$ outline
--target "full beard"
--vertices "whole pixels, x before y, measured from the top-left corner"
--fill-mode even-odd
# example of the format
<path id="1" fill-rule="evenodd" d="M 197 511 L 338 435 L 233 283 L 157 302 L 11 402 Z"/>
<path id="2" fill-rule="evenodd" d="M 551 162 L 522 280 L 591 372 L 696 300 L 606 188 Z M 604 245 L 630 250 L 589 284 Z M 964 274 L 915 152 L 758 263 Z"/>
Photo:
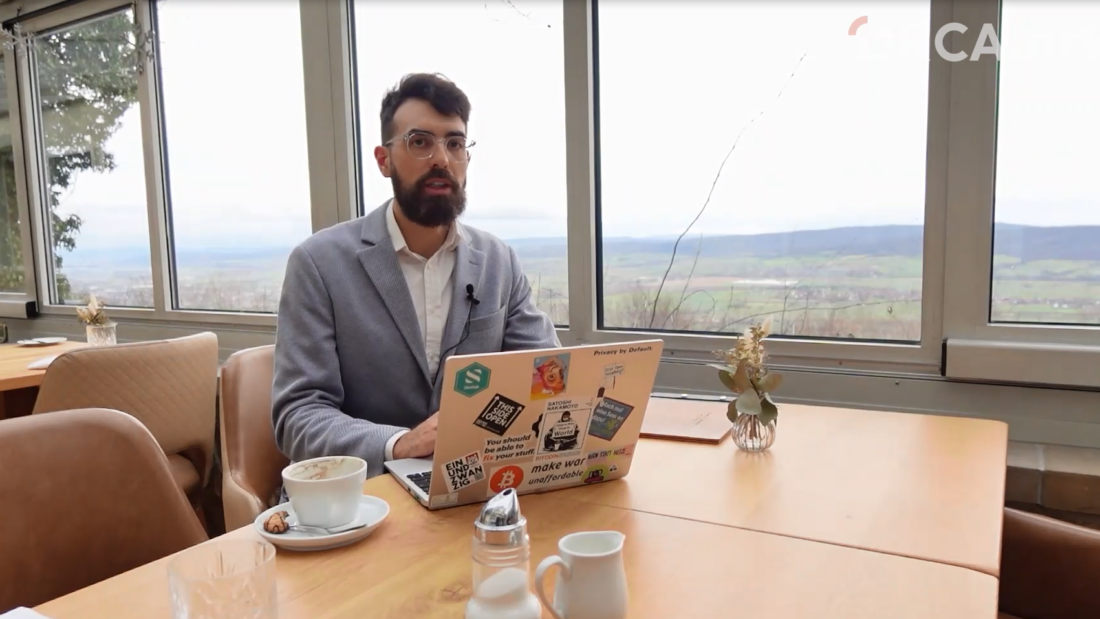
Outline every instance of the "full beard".
<path id="1" fill-rule="evenodd" d="M 406 218 L 418 225 L 431 228 L 450 225 L 464 212 L 466 204 L 465 181 L 460 185 L 448 171 L 440 168 L 434 168 L 410 186 L 403 184 L 395 169 L 391 171 L 391 179 L 395 198 Z M 443 195 L 431 195 L 426 192 L 426 184 L 436 180 L 447 181 L 450 185 L 450 193 Z"/>

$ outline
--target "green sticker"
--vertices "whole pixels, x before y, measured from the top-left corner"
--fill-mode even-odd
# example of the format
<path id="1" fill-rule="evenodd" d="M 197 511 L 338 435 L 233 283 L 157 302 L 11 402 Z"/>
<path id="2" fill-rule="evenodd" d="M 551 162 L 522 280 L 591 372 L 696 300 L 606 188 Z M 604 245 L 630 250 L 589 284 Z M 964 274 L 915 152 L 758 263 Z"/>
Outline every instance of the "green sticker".
<path id="1" fill-rule="evenodd" d="M 489 385 L 490 381 L 490 369 L 478 363 L 474 363 L 459 370 L 456 374 L 454 389 L 457 392 L 468 397 L 475 395 L 486 389 Z"/>

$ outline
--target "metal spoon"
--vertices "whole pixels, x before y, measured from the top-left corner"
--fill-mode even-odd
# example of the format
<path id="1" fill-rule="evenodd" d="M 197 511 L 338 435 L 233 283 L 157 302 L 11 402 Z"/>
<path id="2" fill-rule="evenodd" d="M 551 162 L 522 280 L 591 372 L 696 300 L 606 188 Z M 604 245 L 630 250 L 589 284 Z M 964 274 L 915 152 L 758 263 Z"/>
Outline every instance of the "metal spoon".
<path id="1" fill-rule="evenodd" d="M 354 530 L 365 527 L 367 523 L 363 523 L 351 526 L 345 525 L 339 527 L 325 528 L 288 522 L 287 524 L 291 530 L 296 530 L 305 533 L 310 533 L 318 535 L 332 535 Z"/>

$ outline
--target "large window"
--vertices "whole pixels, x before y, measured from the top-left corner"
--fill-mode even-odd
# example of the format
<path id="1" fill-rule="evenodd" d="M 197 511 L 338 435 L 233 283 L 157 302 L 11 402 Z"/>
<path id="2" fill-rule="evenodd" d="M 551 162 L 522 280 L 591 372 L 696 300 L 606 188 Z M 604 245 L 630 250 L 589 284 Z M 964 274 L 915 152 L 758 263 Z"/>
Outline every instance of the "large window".
<path id="1" fill-rule="evenodd" d="M 562 2 L 549 0 L 422 2 L 418 1 L 388 2 L 354 0 L 354 25 L 364 211 L 373 210 L 393 195 L 390 180 L 380 174 L 371 153 L 380 140 L 379 109 L 383 96 L 408 72 L 439 72 L 454 81 L 469 96 L 472 106 L 469 135 L 476 142 L 468 174 L 468 205 L 462 221 L 497 235 L 515 247 L 532 287 L 535 301 L 560 326 L 568 321 L 568 293 L 566 243 L 565 121 L 564 102 Z"/>
<path id="2" fill-rule="evenodd" d="M 222 2 L 203 0 L 162 0 L 157 3 L 157 27 L 164 115 L 164 134 L 171 219 L 174 304 L 178 309 L 276 312 L 289 250 L 312 233 L 303 74 L 300 10 L 297 2 L 282 0 Z"/>
<path id="3" fill-rule="evenodd" d="M 1100 156 L 1095 146 L 1100 140 L 1100 82 L 1088 76 L 1094 75 L 1098 58 L 1093 26 L 1100 17 L 1100 6 L 1088 3 L 1059 4 L 1004 0 L 1002 10 L 997 142 L 995 222 L 991 316 L 993 322 L 1047 323 L 1100 325 L 1100 187 L 1096 182 Z"/>
<path id="4" fill-rule="evenodd" d="M 606 0 L 598 3 L 598 65 L 602 328 L 734 333 L 771 316 L 776 335 L 906 341 L 921 340 L 923 247 L 928 110 L 930 5 L 928 1 L 850 4 L 713 2 L 670 5 Z M 848 30 L 861 15 L 867 23 L 851 36 Z"/>
<path id="5" fill-rule="evenodd" d="M 708 362 L 752 324 L 772 320 L 771 363 L 791 371 L 782 397 L 805 402 L 1005 417 L 1021 406 L 1050 417 L 1012 430 L 1042 441 L 1052 431 L 1076 440 L 1090 435 L 1096 395 L 1070 389 L 1100 387 L 1094 368 L 1100 351 L 1100 199 L 1094 184 L 1100 91 L 1091 76 L 1100 57 L 1089 30 L 1100 14 L 1090 3 L 1045 3 L 1029 0 L 915 0 L 835 2 L 647 2 L 631 0 L 36 0 L 32 10 L 0 1 L 0 59 L 0 317 L 23 317 L 32 298 L 46 319 L 18 325 L 34 335 L 79 335 L 72 307 L 95 293 L 134 337 L 173 336 L 182 325 L 220 330 L 227 348 L 270 342 L 289 250 L 316 230 L 364 216 L 393 196 L 392 182 L 375 165 L 382 97 L 410 72 L 441 73 L 467 92 L 472 104 L 465 224 L 497 235 L 517 251 L 537 305 L 551 316 L 565 345 L 662 337 L 666 354 L 657 389 L 683 393 L 724 391 Z M 1000 54 L 970 55 L 989 32 L 997 32 Z M 1065 391 L 1014 390 L 1005 383 L 1066 387 Z"/>
<path id="6" fill-rule="evenodd" d="M 49 225 L 45 226 L 52 262 L 51 301 L 64 304 L 85 302 L 90 293 L 111 306 L 153 307 L 153 296 L 143 147 L 138 99 L 138 79 L 133 9 L 127 9 L 39 34 L 33 44 L 41 135 L 40 166 L 43 171 L 42 206 Z"/>
<path id="7" fill-rule="evenodd" d="M 23 292 L 25 284 L 25 271 L 21 235 L 22 230 L 17 199 L 12 124 L 9 100 L 10 88 L 5 67 L 0 63 L 0 292 Z"/>

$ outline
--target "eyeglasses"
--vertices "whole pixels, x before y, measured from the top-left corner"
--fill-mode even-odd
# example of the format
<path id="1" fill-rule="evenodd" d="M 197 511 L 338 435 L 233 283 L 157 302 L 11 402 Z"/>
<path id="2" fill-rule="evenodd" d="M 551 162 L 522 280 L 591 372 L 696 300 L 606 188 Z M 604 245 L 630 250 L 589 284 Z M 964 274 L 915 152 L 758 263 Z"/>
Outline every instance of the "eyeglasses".
<path id="1" fill-rule="evenodd" d="M 462 136 L 448 136 L 440 139 L 429 133 L 417 131 L 412 131 L 401 136 L 410 155 L 418 159 L 428 159 L 434 155 L 436 143 L 444 144 L 445 151 L 450 159 L 459 163 L 465 163 L 469 161 L 470 157 L 469 149 L 477 143 Z M 390 140 L 385 146 L 391 146 L 395 140 Z"/>

